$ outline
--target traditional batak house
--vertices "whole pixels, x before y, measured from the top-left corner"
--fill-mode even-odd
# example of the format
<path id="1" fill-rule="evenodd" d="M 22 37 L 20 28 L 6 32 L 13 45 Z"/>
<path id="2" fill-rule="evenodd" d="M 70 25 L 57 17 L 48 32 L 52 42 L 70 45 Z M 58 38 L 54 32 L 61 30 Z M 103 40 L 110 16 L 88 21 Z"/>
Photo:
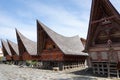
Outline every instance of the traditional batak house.
<path id="1" fill-rule="evenodd" d="M 115 75 L 115 76 L 119 77 L 120 61 L 120 16 L 116 9 L 113 6 L 110 2 L 109 0 L 92 0 L 92 5 L 90 19 L 88 32 L 86 45 L 85 50 L 87 52 L 88 52 L 90 56 L 91 66 L 93 68 L 93 72 L 99 74 L 108 75 L 108 77 Z"/>
<path id="2" fill-rule="evenodd" d="M 20 59 L 19 53 L 18 46 L 17 44 L 9 40 L 7 40 L 9 47 L 12 55 L 13 61 L 14 59 L 14 64 L 18 64 Z"/>
<path id="3" fill-rule="evenodd" d="M 20 53 L 19 57 L 20 55 L 20 60 L 39 60 L 40 58 L 41 57 L 37 55 L 37 43 L 30 40 L 23 35 L 17 30 L 16 31 L 17 38 L 19 53 Z"/>
<path id="4" fill-rule="evenodd" d="M 1 40 L 2 46 L 3 55 L 5 56 L 7 62 L 8 61 L 12 61 L 13 60 L 11 52 L 7 42 L 3 40 Z"/>
<path id="5" fill-rule="evenodd" d="M 61 70 L 77 67 L 83 65 L 88 55 L 87 53 L 83 53 L 82 50 L 84 50 L 83 44 L 82 43 L 79 37 L 80 36 L 69 37 L 65 37 L 55 32 L 46 26 L 42 23 L 38 21 L 37 22 L 37 51 L 40 56 L 41 56 L 41 60 L 43 63 L 44 68 L 54 69 L 55 68 L 59 68 L 57 69 Z"/>

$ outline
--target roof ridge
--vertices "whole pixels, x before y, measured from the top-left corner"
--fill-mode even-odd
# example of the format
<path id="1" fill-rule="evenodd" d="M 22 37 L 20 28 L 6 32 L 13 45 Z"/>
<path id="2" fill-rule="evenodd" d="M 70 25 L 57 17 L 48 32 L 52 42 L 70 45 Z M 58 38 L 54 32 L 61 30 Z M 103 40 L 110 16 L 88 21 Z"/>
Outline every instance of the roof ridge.
<path id="1" fill-rule="evenodd" d="M 40 21 L 39 20 L 35 20 L 37 21 L 38 24 L 39 22 L 39 26 L 40 24 L 42 28 L 46 31 L 45 29 L 48 29 L 59 35 L 63 37 L 69 38 L 79 36 L 79 35 L 72 36 L 68 37 L 60 34 L 54 31 L 50 28 L 48 27 Z"/>

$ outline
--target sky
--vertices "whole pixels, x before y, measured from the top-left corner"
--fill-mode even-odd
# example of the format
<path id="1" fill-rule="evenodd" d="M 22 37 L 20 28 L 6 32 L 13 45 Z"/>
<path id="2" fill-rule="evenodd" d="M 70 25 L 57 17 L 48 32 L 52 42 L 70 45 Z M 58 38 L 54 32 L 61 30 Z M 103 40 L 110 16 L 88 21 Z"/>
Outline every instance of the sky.
<path id="1" fill-rule="evenodd" d="M 17 42 L 16 36 L 15 29 L 16 28 L 24 35 L 28 38 L 34 41 L 36 41 L 37 37 L 36 38 L 37 33 L 36 28 L 37 28 L 36 24 L 36 20 L 38 20 L 40 21 L 53 30 L 58 33 L 62 35 L 70 37 L 71 36 L 78 35 L 81 37 L 86 39 L 88 28 L 90 13 L 91 4 L 92 0 L 0 0 L 0 39 L 6 40 L 6 39 L 10 40 L 14 42 Z M 118 11 L 119 13 L 120 11 L 120 0 L 110 0 L 111 2 Z"/>

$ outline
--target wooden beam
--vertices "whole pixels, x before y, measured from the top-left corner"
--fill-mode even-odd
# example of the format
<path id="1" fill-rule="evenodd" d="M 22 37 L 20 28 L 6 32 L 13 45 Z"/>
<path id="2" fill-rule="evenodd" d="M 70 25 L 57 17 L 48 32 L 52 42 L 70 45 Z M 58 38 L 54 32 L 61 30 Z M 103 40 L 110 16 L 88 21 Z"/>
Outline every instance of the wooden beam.
<path id="1" fill-rule="evenodd" d="M 117 17 L 116 15 L 112 16 L 109 17 L 105 18 L 104 18 L 97 20 L 91 22 L 91 24 L 95 24 L 101 22 L 105 20 L 109 20 L 114 18 L 118 18 Z"/>

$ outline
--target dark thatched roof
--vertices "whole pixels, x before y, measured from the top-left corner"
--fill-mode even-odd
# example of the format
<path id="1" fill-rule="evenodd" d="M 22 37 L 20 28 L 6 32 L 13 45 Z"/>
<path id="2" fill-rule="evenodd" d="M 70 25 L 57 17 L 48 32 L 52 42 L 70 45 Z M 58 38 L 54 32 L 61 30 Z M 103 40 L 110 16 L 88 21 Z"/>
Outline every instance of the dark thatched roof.
<path id="1" fill-rule="evenodd" d="M 79 36 L 70 37 L 66 37 L 59 34 L 55 32 L 42 23 L 38 21 L 36 22 L 40 25 L 36 27 L 42 27 L 43 29 L 48 35 L 55 43 L 65 55 L 75 55 L 88 56 L 88 54 L 86 53 L 81 52 L 85 49 L 84 48 L 83 45 L 79 37 Z"/>
<path id="2" fill-rule="evenodd" d="M 5 49 L 5 51 L 9 54 L 7 55 L 12 56 L 10 49 L 7 42 L 3 40 L 1 40 L 2 45 Z"/>
<path id="3" fill-rule="evenodd" d="M 27 51 L 30 55 L 37 55 L 37 43 L 33 41 L 32 41 L 27 38 L 17 30 L 16 31 L 17 35 L 21 38 L 20 39 L 22 42 Z"/>
<path id="4" fill-rule="evenodd" d="M 19 55 L 18 45 L 15 43 L 9 40 L 7 40 L 9 45 L 10 45 L 17 55 Z"/>

